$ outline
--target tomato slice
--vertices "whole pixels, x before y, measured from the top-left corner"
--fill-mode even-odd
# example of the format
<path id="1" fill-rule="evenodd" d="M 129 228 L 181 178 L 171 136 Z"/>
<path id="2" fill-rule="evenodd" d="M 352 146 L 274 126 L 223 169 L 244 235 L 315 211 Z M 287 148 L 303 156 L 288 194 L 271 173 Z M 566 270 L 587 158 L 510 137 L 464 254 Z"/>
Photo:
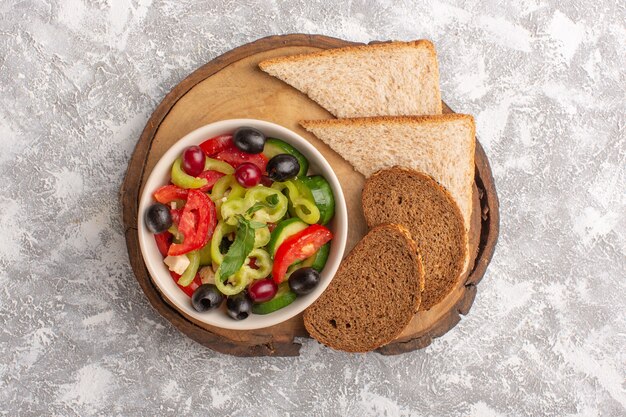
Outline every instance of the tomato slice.
<path id="1" fill-rule="evenodd" d="M 153 196 L 158 203 L 167 204 L 175 200 L 186 200 L 188 195 L 188 190 L 179 187 L 175 185 L 170 184 L 161 187 L 154 192 Z"/>
<path id="2" fill-rule="evenodd" d="M 205 141 L 199 145 L 204 152 L 207 156 L 211 157 L 230 147 L 235 145 L 232 140 L 233 135 L 229 134 L 227 135 L 222 135 L 209 139 Z"/>
<path id="3" fill-rule="evenodd" d="M 287 269 L 292 264 L 297 261 L 303 260 L 311 256 L 325 244 L 331 240 L 333 236 L 331 231 L 322 225 L 314 224 L 295 234 L 287 238 L 279 247 L 274 257 L 274 261 L 272 275 L 275 282 L 279 284 L 285 279 Z"/>
<path id="4" fill-rule="evenodd" d="M 258 166 L 261 172 L 265 172 L 268 159 L 262 154 L 251 154 L 241 151 L 233 144 L 216 155 L 214 159 L 222 160 L 226 162 L 235 168 L 236 168 L 243 163 L 248 162 Z"/>
<path id="5" fill-rule="evenodd" d="M 208 243 L 212 236 L 217 223 L 217 216 L 215 206 L 207 194 L 193 189 L 188 191 L 188 198 L 179 221 L 178 228 L 183 237 L 183 243 L 173 243 L 168 250 L 168 255 L 172 256 L 176 256 L 184 254 L 200 248 Z"/>
<path id="6" fill-rule="evenodd" d="M 198 175 L 198 178 L 203 178 L 207 180 L 207 184 L 197 190 L 203 192 L 207 192 L 211 190 L 216 182 L 220 178 L 226 174 L 218 171 L 212 170 L 207 170 Z"/>
<path id="7" fill-rule="evenodd" d="M 159 251 L 163 257 L 166 257 L 170 246 L 173 240 L 173 236 L 169 231 L 165 231 L 154 235 L 157 246 Z"/>
<path id="8" fill-rule="evenodd" d="M 183 292 L 190 297 L 192 296 L 194 291 L 202 284 L 199 274 L 196 274 L 191 284 L 185 287 L 178 285 L 178 281 L 181 275 L 178 274 L 170 270 L 170 274 L 174 281 Z"/>
<path id="9" fill-rule="evenodd" d="M 170 212 L 172 219 L 173 223 L 178 226 L 178 225 L 180 222 L 181 216 L 182 218 L 183 209 L 171 209 L 170 207 Z"/>

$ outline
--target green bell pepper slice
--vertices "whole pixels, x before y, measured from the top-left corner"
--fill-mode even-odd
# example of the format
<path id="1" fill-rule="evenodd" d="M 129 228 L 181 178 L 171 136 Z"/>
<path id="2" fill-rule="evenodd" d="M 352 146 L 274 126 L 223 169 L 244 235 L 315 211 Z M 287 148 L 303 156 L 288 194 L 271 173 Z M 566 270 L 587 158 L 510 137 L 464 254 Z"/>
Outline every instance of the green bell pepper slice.
<path id="1" fill-rule="evenodd" d="M 225 201 L 221 206 L 220 210 L 221 216 L 224 222 L 235 227 L 238 223 L 237 215 L 245 213 L 248 208 L 246 200 L 242 198 L 233 198 L 235 199 Z"/>
<path id="2" fill-rule="evenodd" d="M 178 285 L 185 287 L 191 284 L 195 277 L 198 271 L 200 262 L 200 255 L 198 250 L 187 253 L 186 255 L 190 261 L 190 263 L 184 272 L 178 280 Z"/>
<path id="3" fill-rule="evenodd" d="M 259 248 L 254 248 L 248 256 L 243 266 L 238 273 L 242 273 L 246 275 L 250 280 L 250 281 L 267 277 L 271 272 L 273 263 L 269 254 L 266 250 Z M 251 258 L 255 258 L 255 264 L 258 269 L 254 269 L 249 266 Z"/>
<path id="4" fill-rule="evenodd" d="M 227 280 L 222 280 L 219 267 L 215 274 L 215 284 L 219 291 L 225 295 L 230 296 L 237 294 L 244 290 L 249 283 L 246 277 L 237 273 L 233 275 Z"/>
<path id="5" fill-rule="evenodd" d="M 255 204 L 259 204 L 256 209 L 250 216 L 251 220 L 263 223 L 277 222 L 286 214 L 288 207 L 288 199 L 281 193 L 277 190 L 260 185 L 247 189 L 244 198 L 228 198 L 222 205 L 220 209 L 220 213 L 223 220 L 228 224 L 233 225 L 237 224 L 237 215 L 245 215 Z M 275 199 L 275 204 L 269 204 L 270 199 Z"/>
<path id="6" fill-rule="evenodd" d="M 260 185 L 248 189 L 245 198 L 247 202 L 248 209 L 258 203 L 265 205 L 265 206 L 253 212 L 251 219 L 254 221 L 265 223 L 271 223 L 276 222 L 282 218 L 286 213 L 288 208 L 288 199 L 281 193 L 274 189 Z M 271 204 L 268 202 L 272 199 L 276 199 L 275 204 Z"/>
<path id="7" fill-rule="evenodd" d="M 173 184 L 185 189 L 195 189 L 203 187 L 207 184 L 207 180 L 204 178 L 199 178 L 186 174 L 182 168 L 182 158 L 178 157 L 174 162 L 171 169 L 171 180 Z M 234 174 L 234 168 L 226 162 L 210 158 L 206 158 L 204 170 L 214 170 L 226 174 Z"/>
<path id="8" fill-rule="evenodd" d="M 207 266 L 212 264 L 211 249 L 211 241 L 204 246 L 200 249 L 198 250 L 200 258 L 199 259 L 200 266 Z"/>
<path id="9" fill-rule="evenodd" d="M 236 273 L 226 280 L 222 280 L 219 267 L 215 275 L 215 283 L 219 291 L 228 296 L 237 294 L 242 291 L 254 280 L 267 277 L 270 273 L 273 265 L 269 253 L 263 249 L 257 248 L 252 250 L 244 262 L 244 264 Z M 255 263 L 258 269 L 254 269 L 249 266 L 251 258 L 256 258 Z"/>
<path id="10" fill-rule="evenodd" d="M 271 236 L 271 231 L 270 233 L 268 226 L 261 228 L 255 230 L 255 238 L 254 247 L 256 248 L 260 248 L 265 246 L 270 242 Z"/>
<path id="11" fill-rule="evenodd" d="M 309 188 L 298 179 L 294 179 L 283 182 L 276 182 L 272 184 L 272 188 L 281 191 L 287 190 L 287 194 L 288 194 L 290 214 L 298 217 L 305 222 L 309 224 L 316 224 L 320 219 L 320 212 L 317 206 Z"/>
<path id="12" fill-rule="evenodd" d="M 220 172 L 226 174 L 232 174 L 236 171 L 231 165 L 223 161 L 215 159 L 210 158 L 206 157 L 204 171 L 212 170 Z"/>
<path id="13" fill-rule="evenodd" d="M 168 230 L 173 236 L 173 243 L 182 243 L 183 239 L 183 235 L 180 233 L 176 224 L 172 224 Z"/>
<path id="14" fill-rule="evenodd" d="M 216 182 L 210 194 L 210 197 L 215 204 L 218 215 L 218 217 L 221 217 L 221 206 L 226 201 L 242 198 L 246 194 L 246 189 L 237 182 L 233 174 L 225 175 Z"/>
<path id="15" fill-rule="evenodd" d="M 222 263 L 224 256 L 220 249 L 220 245 L 224 236 L 235 231 L 236 227 L 227 224 L 222 221 L 219 221 L 214 231 L 210 244 L 211 248 L 210 251 L 212 263 L 218 266 Z"/>
<path id="16" fill-rule="evenodd" d="M 181 188 L 188 189 L 195 189 L 200 188 L 207 184 L 207 180 L 203 178 L 197 178 L 189 175 L 183 171 L 182 166 L 182 158 L 177 158 L 173 164 L 171 170 L 171 180 L 173 184 Z"/>

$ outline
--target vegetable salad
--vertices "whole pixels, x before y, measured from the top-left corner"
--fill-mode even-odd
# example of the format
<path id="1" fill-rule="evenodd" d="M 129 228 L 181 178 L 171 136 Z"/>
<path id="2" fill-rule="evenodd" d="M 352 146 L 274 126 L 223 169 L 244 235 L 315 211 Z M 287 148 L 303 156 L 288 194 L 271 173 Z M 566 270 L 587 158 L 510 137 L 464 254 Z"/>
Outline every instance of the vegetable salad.
<path id="1" fill-rule="evenodd" d="M 173 164 L 171 170 L 171 183 L 161 187 L 153 193 L 155 202 L 143 213 L 146 226 L 154 235 L 158 248 L 172 276 L 182 291 L 190 297 L 192 306 L 200 312 L 219 308 L 225 300 L 227 314 L 238 321 L 252 314 L 268 314 L 287 306 L 299 296 L 310 293 L 318 284 L 329 253 L 333 234 L 325 225 L 334 217 L 335 201 L 330 185 L 322 175 L 308 175 L 308 161 L 297 149 L 280 139 L 268 138 L 260 131 L 250 127 L 241 127 L 234 132 L 209 139 L 199 145 L 186 148 Z"/>

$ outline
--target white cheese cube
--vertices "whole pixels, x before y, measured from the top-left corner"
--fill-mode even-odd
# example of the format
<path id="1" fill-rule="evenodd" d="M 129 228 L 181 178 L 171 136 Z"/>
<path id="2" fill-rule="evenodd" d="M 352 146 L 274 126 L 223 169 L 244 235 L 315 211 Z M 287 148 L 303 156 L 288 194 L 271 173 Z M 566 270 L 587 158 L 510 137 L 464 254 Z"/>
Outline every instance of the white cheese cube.
<path id="1" fill-rule="evenodd" d="M 180 255 L 178 256 L 168 256 L 164 259 L 164 263 L 168 266 L 169 270 L 178 274 L 182 275 L 189 265 L 190 261 L 186 255 Z"/>
<path id="2" fill-rule="evenodd" d="M 201 268 L 199 272 L 200 277 L 203 284 L 210 284 L 215 285 L 215 276 L 214 272 L 210 266 L 206 266 L 202 268 Z"/>

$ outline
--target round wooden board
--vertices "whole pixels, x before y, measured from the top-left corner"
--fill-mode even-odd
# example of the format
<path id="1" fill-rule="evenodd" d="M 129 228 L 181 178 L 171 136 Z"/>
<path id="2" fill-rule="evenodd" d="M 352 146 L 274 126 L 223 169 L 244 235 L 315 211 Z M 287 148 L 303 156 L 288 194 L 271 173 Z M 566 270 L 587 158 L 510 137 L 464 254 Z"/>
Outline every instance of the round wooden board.
<path id="1" fill-rule="evenodd" d="M 219 120 L 235 118 L 257 118 L 277 123 L 297 132 L 317 147 L 328 160 L 339 177 L 346 199 L 350 215 L 347 253 L 366 232 L 360 201 L 361 190 L 365 179 L 327 146 L 299 126 L 298 120 L 333 118 L 330 114 L 298 91 L 259 70 L 257 64 L 262 60 L 278 56 L 309 52 L 356 44 L 348 41 L 317 35 L 288 35 L 267 37 L 232 50 L 201 67 L 176 86 L 161 102 L 150 118 L 133 152 L 120 192 L 124 227 L 130 262 L 137 280 L 152 305 L 159 313 L 190 338 L 216 351 L 239 356 L 294 356 L 299 354 L 300 345 L 294 341 L 294 337 L 307 337 L 301 315 L 273 327 L 250 331 L 236 331 L 220 329 L 197 322 L 172 307 L 154 285 L 145 266 L 139 249 L 137 228 L 138 202 L 144 182 L 163 153 L 175 142 L 189 132 L 203 125 Z M 467 314 L 476 294 L 476 285 L 484 274 L 494 252 L 499 226 L 498 201 L 487 157 L 477 140 L 476 152 L 475 199 L 472 239 L 476 258 L 467 278 L 458 285 L 445 300 L 430 310 L 418 312 L 408 328 L 397 340 L 379 349 L 381 354 L 397 354 L 425 347 L 435 338 L 444 334 L 458 323 L 461 314 Z M 451 111 L 444 103 L 444 113 Z"/>

